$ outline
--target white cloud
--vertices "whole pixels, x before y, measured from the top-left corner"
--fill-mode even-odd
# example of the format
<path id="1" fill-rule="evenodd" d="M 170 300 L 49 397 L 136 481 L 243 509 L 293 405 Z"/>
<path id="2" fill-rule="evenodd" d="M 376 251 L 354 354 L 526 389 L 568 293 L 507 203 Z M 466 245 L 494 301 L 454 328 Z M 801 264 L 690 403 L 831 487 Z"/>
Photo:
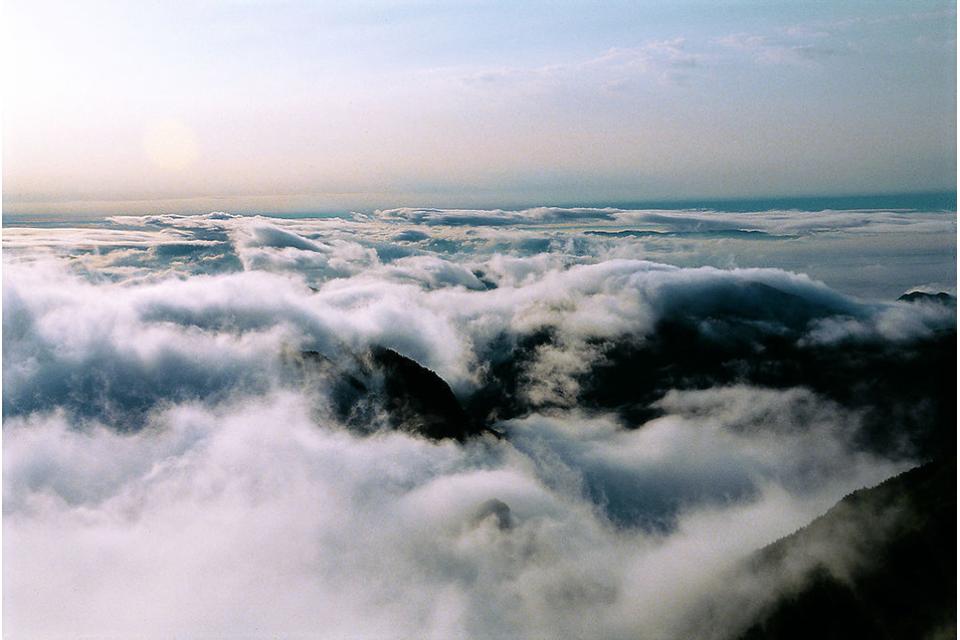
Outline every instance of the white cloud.
<path id="1" fill-rule="evenodd" d="M 764 443 L 720 429 L 704 433 L 671 418 L 650 431 L 625 433 L 609 422 L 570 417 L 516 425 L 519 450 L 504 441 L 437 445 L 396 433 L 361 439 L 314 421 L 304 397 L 282 393 L 243 399 L 210 409 L 189 403 L 155 414 L 153 428 L 125 436 L 97 426 L 77 431 L 56 415 L 7 420 L 4 454 L 5 623 L 7 632 L 45 638 L 74 634 L 202 637 L 206 635 L 287 635 L 407 637 L 539 637 L 591 632 L 610 637 L 641 634 L 668 635 L 684 628 L 700 599 L 714 593 L 719 579 L 747 554 L 809 520 L 850 488 L 875 481 L 896 469 L 877 461 L 844 467 L 842 450 L 825 449 L 817 455 L 839 456 L 818 480 L 814 492 L 793 491 L 766 480 L 749 499 L 688 509 L 670 535 L 612 528 L 583 493 L 577 479 L 584 470 L 555 454 L 578 450 L 586 468 L 621 468 L 631 456 L 630 473 L 661 467 L 680 479 L 704 460 L 676 458 L 672 447 L 704 451 L 722 442 L 734 462 L 758 447 L 784 461 L 803 451 L 801 442 Z M 512 527 L 474 515 L 492 498 L 509 506 Z"/>
<path id="2" fill-rule="evenodd" d="M 740 385 L 668 391 L 654 406 L 661 416 L 629 431 L 615 415 L 578 407 L 581 376 L 606 358 L 605 340 L 651 340 L 663 319 L 693 318 L 699 331 L 718 331 L 727 320 L 749 327 L 748 336 L 786 336 L 805 349 L 867 339 L 888 345 L 954 327 L 953 313 L 933 306 L 863 302 L 803 275 L 776 269 L 683 268 L 637 258 L 636 238 L 587 239 L 569 233 L 576 228 L 641 228 L 678 233 L 750 228 L 774 233 L 819 234 L 824 224 L 856 238 L 919 228 L 935 234 L 956 223 L 930 214 L 716 214 L 541 209 L 522 212 L 457 212 L 459 218 L 486 217 L 511 223 L 485 228 L 429 224 L 444 212 L 395 212 L 348 220 L 245 219 L 222 214 L 115 219 L 122 233 L 78 261 L 71 253 L 86 243 L 82 229 L 48 230 L 43 249 L 24 241 L 4 256 L 4 629 L 14 637 L 276 635 L 410 637 L 687 637 L 732 630 L 781 586 L 737 569 L 754 550 L 802 526 L 850 490 L 890 477 L 910 462 L 856 450 L 861 415 L 803 389 L 770 390 Z M 508 437 L 437 443 L 384 429 L 362 438 L 331 416 L 329 379 L 299 375 L 290 354 L 315 348 L 349 371 L 372 344 L 390 347 L 436 371 L 464 398 L 482 383 L 491 359 L 542 329 L 554 335 L 521 364 L 519 391 L 534 412 L 498 425 Z M 397 230 L 428 227 L 430 236 L 408 254 L 389 254 Z M 207 272 L 203 261 L 218 255 L 236 260 L 227 272 Z M 704 632 L 704 602 L 723 614 L 721 623 Z M 170 237 L 181 238 L 191 252 L 162 253 Z M 433 241 L 448 241 L 465 250 L 430 249 Z"/>

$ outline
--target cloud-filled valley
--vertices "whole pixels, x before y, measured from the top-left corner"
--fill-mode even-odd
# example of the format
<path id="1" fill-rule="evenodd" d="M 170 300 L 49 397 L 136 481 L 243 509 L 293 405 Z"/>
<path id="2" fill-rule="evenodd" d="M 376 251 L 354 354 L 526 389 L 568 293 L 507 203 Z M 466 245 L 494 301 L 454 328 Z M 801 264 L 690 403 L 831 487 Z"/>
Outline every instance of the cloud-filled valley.
<path id="1" fill-rule="evenodd" d="M 777 610 L 778 598 L 814 583 L 817 570 L 837 577 L 868 569 L 871 549 L 884 547 L 912 506 L 898 503 L 869 522 L 856 508 L 831 510 L 829 542 L 821 540 L 826 524 L 793 539 L 789 563 L 758 565 L 758 552 L 822 516 L 845 495 L 955 454 L 956 299 L 921 294 L 954 291 L 956 213 L 911 211 L 645 211 L 541 208 L 518 211 L 399 209 L 331 218 L 155 215 L 48 224 L 6 223 L 3 236 L 4 626 L 10 637 L 471 637 L 737 638 Z"/>

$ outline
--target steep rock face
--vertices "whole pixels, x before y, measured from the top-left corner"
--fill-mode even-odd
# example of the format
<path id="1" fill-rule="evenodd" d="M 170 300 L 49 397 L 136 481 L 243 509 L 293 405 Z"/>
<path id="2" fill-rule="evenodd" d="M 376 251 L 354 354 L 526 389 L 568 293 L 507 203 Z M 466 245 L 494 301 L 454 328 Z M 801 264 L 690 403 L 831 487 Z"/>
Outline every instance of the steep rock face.
<path id="1" fill-rule="evenodd" d="M 346 356 L 343 362 L 336 362 L 316 351 L 306 351 L 299 354 L 297 361 L 302 374 L 322 375 L 330 391 L 331 408 L 342 422 L 362 432 L 372 431 L 377 412 L 384 412 L 391 427 L 415 433 L 434 440 L 451 439 L 459 441 L 491 431 L 469 416 L 447 383 L 433 371 L 391 349 L 375 345 L 366 354 Z"/>
<path id="2" fill-rule="evenodd" d="M 740 636 L 740 640 L 784 640 L 818 638 L 914 639 L 956 636 L 956 458 L 929 463 L 899 475 L 875 487 L 854 492 L 808 526 L 760 551 L 751 561 L 750 570 L 761 579 L 774 576 L 794 585 L 763 609 L 757 620 Z M 838 557 L 836 543 L 845 537 L 845 555 Z M 799 567 L 806 567 L 802 574 L 784 578 Z"/>
<path id="3" fill-rule="evenodd" d="M 460 441 L 483 432 L 466 413 L 447 383 L 434 372 L 411 359 L 387 348 L 376 346 L 371 349 L 370 360 L 375 370 L 383 376 L 383 401 L 393 426 L 412 431 L 433 439 L 454 439 Z"/>

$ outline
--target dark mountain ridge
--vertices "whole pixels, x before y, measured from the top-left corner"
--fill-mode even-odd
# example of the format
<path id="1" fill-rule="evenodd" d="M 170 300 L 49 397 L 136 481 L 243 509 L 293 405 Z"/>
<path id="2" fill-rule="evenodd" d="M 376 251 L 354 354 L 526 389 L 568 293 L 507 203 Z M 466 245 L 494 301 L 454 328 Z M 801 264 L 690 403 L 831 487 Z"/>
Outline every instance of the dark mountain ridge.
<path id="1" fill-rule="evenodd" d="M 804 528 L 758 552 L 748 563 L 751 574 L 782 579 L 803 566 L 801 573 L 786 578 L 789 588 L 765 607 L 748 629 L 739 636 L 740 640 L 797 640 L 813 638 L 911 640 L 917 638 L 956 637 L 956 457 L 929 462 L 888 480 L 875 487 L 854 492 Z M 836 558 L 837 549 L 846 547 L 848 558 Z"/>
<path id="2" fill-rule="evenodd" d="M 861 416 L 859 431 L 849 434 L 859 448 L 892 457 L 929 459 L 956 449 L 956 329 L 951 328 L 903 342 L 859 337 L 821 345 L 802 339 L 811 322 L 840 312 L 826 303 L 810 302 L 762 283 L 744 283 L 708 300 L 676 300 L 649 334 L 588 341 L 597 357 L 581 372 L 574 374 L 577 384 L 576 406 L 587 412 L 617 412 L 627 428 L 637 428 L 663 413 L 655 404 L 670 390 L 692 390 L 740 384 L 772 389 L 805 388 Z M 477 355 L 485 370 L 483 382 L 474 392 L 458 397 L 439 375 L 407 356 L 377 344 L 360 355 L 347 353 L 335 362 L 315 351 L 301 354 L 314 370 L 323 369 L 331 380 L 333 409 L 339 418 L 359 431 L 369 430 L 377 409 L 386 412 L 389 424 L 433 439 L 464 439 L 492 431 L 496 422 L 561 407 L 531 401 L 527 392 L 536 361 L 543 349 L 564 347 L 556 329 L 545 327 L 526 335 L 502 336 Z"/>
<path id="3" fill-rule="evenodd" d="M 914 303 L 926 303 L 941 304 L 949 307 L 956 308 L 956 297 L 944 292 L 939 292 L 935 294 L 919 291 L 912 291 L 902 295 L 897 299 L 900 301 Z"/>
<path id="4" fill-rule="evenodd" d="M 331 384 L 331 408 L 341 421 L 359 431 L 371 431 L 377 411 L 384 411 L 391 428 L 411 432 L 434 440 L 451 439 L 462 442 L 468 438 L 488 433 L 500 437 L 497 433 L 467 413 L 450 387 L 439 375 L 414 360 L 386 347 L 373 346 L 364 354 L 347 358 L 346 364 L 339 364 L 316 351 L 302 351 L 295 360 L 302 373 L 321 373 Z"/>

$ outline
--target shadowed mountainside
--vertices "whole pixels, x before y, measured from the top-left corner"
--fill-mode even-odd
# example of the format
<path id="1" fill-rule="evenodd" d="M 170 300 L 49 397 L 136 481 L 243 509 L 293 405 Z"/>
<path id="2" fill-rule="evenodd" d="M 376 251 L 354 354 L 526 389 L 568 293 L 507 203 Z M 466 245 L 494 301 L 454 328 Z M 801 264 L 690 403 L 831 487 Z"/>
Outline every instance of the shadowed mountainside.
<path id="1" fill-rule="evenodd" d="M 901 640 L 956 637 L 956 459 L 932 462 L 903 473 L 875 487 L 854 492 L 808 526 L 760 551 L 750 562 L 752 571 L 758 575 L 784 575 L 803 565 L 807 569 L 793 578 L 796 586 L 765 608 L 756 622 L 740 636 L 740 640 L 847 639 L 855 638 Z M 833 543 L 847 543 L 853 548 L 852 557 L 844 560 L 831 557 Z"/>
<path id="2" fill-rule="evenodd" d="M 777 389 L 804 387 L 863 416 L 861 432 L 855 435 L 859 447 L 889 455 L 928 458 L 956 449 L 956 329 L 943 330 L 912 340 L 892 341 L 876 338 L 850 339 L 830 344 L 807 343 L 801 337 L 810 320 L 828 315 L 828 309 L 804 307 L 799 299 L 764 285 L 749 292 L 762 295 L 764 304 L 738 305 L 726 299 L 711 305 L 685 305 L 664 316 L 650 335 L 590 341 L 590 348 L 600 356 L 585 371 L 575 374 L 577 389 L 576 405 L 589 411 L 617 411 L 627 428 L 635 428 L 663 413 L 654 405 L 669 391 L 742 384 Z M 558 337 L 549 328 L 492 347 L 486 384 L 465 401 L 467 410 L 479 420 L 509 419 L 551 407 L 549 403 L 534 405 L 523 392 L 540 351 L 558 344 Z M 770 325 L 776 318 L 787 319 L 774 328 Z"/>
<path id="3" fill-rule="evenodd" d="M 410 358 L 382 346 L 374 346 L 361 357 L 350 358 L 349 368 L 342 368 L 325 356 L 315 351 L 301 352 L 299 362 L 301 369 L 323 373 L 332 383 L 332 407 L 338 418 L 355 429 L 365 431 L 370 429 L 376 411 L 384 411 L 392 428 L 412 432 L 434 440 L 449 439 L 460 441 L 485 433 L 498 434 L 469 416 L 449 386 L 439 375 Z"/>
<path id="4" fill-rule="evenodd" d="M 663 413 L 656 403 L 670 390 L 691 390 L 739 384 L 775 389 L 803 387 L 862 416 L 859 432 L 850 434 L 859 448 L 891 456 L 928 459 L 956 449 L 956 329 L 937 331 L 925 337 L 901 341 L 865 338 L 820 345 L 802 339 L 811 321 L 831 315 L 833 310 L 765 285 L 746 284 L 708 302 L 691 300 L 665 314 L 650 335 L 591 340 L 588 347 L 598 356 L 575 375 L 576 405 L 586 411 L 617 412 L 627 428 L 637 428 Z M 483 384 L 471 394 L 458 398 L 439 375 L 407 356 L 381 346 L 373 346 L 364 354 L 347 356 L 336 363 L 316 351 L 301 354 L 312 369 L 323 369 L 331 382 L 333 408 L 339 418 L 359 431 L 369 430 L 375 411 L 384 411 L 391 426 L 433 438 L 462 440 L 489 431 L 496 422 L 551 409 L 550 402 L 532 402 L 528 393 L 537 359 L 546 348 L 564 348 L 553 329 L 547 328 L 528 334 L 494 341 L 481 357 L 486 370 Z"/>

